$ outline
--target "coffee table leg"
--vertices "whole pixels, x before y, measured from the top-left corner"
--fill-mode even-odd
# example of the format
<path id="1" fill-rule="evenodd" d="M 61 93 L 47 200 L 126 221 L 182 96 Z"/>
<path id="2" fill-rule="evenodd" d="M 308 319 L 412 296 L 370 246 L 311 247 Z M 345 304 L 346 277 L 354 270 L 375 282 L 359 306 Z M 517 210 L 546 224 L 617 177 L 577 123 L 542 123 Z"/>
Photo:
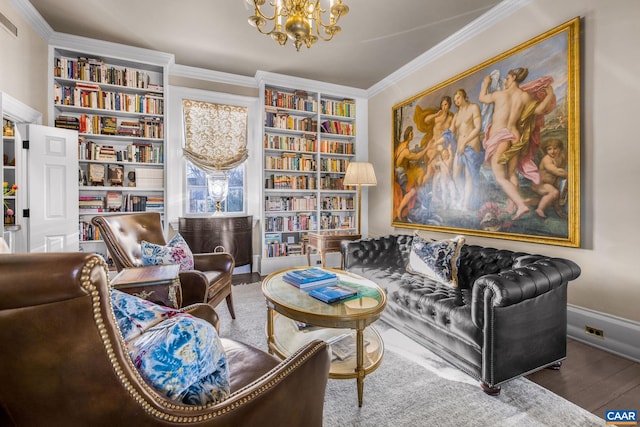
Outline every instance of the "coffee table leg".
<path id="1" fill-rule="evenodd" d="M 365 377 L 364 360 L 363 328 L 358 327 L 356 331 L 357 356 L 357 362 L 356 369 L 357 379 L 358 401 L 359 407 L 362 407 L 363 401 L 364 377 Z"/>
<path id="2" fill-rule="evenodd" d="M 267 302 L 267 332 L 268 350 L 270 354 L 274 354 L 273 348 L 275 344 L 274 335 L 274 310 L 272 306 Z"/>

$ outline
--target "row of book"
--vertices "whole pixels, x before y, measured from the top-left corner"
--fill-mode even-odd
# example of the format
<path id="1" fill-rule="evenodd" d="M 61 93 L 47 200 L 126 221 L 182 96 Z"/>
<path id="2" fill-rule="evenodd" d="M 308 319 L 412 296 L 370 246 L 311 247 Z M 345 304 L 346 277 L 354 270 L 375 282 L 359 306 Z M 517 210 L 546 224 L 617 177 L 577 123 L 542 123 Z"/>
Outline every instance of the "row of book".
<path id="1" fill-rule="evenodd" d="M 265 211 L 312 211 L 317 209 L 317 199 L 315 195 L 309 195 L 307 196 L 298 197 L 288 196 L 265 196 Z"/>
<path id="2" fill-rule="evenodd" d="M 304 214 L 299 214 L 286 216 L 268 217 L 265 218 L 265 233 L 273 232 L 300 231 L 313 230 L 317 228 L 317 219 L 315 214 Z"/>
<path id="3" fill-rule="evenodd" d="M 104 196 L 79 196 L 79 213 L 84 214 L 110 212 L 141 212 L 145 211 L 164 212 L 164 198 L 157 196 L 147 196 L 128 194 L 124 194 L 118 191 L 110 191 Z"/>
<path id="4" fill-rule="evenodd" d="M 294 109 L 311 112 L 317 112 L 317 101 L 315 97 L 310 95 L 305 91 L 301 91 L 297 90 L 292 93 L 283 92 L 273 89 L 266 88 L 265 91 L 265 105 L 281 108 Z"/>
<path id="5" fill-rule="evenodd" d="M 354 210 L 354 198 L 349 196 L 323 196 L 320 205 L 322 210 Z"/>
<path id="6" fill-rule="evenodd" d="M 316 139 L 312 135 L 300 136 L 295 136 L 273 135 L 265 133 L 264 138 L 264 148 L 270 149 L 295 151 L 308 152 L 312 153 L 316 151 L 317 143 Z"/>
<path id="7" fill-rule="evenodd" d="M 335 120 L 329 120 L 321 122 L 321 132 L 324 132 L 339 135 L 355 136 L 355 124 L 343 122 Z"/>
<path id="8" fill-rule="evenodd" d="M 117 111 L 132 113 L 151 114 L 160 115 L 164 114 L 164 100 L 162 94 L 151 93 L 147 94 L 133 94 L 121 92 L 99 90 L 101 88 L 97 85 L 91 85 L 78 83 L 76 86 L 64 86 L 57 84 L 54 85 L 54 103 L 57 105 L 63 105 L 104 110 Z"/>
<path id="9" fill-rule="evenodd" d="M 354 146 L 354 142 L 347 142 L 327 140 L 321 140 L 320 145 L 320 152 L 325 153 L 335 154 L 354 155 L 355 153 Z"/>
<path id="10" fill-rule="evenodd" d="M 103 59 L 82 57 L 75 58 L 59 57 L 54 58 L 54 76 L 62 78 L 80 80 L 129 87 L 162 91 L 162 86 L 150 83 L 151 77 L 149 73 L 145 71 L 105 65 Z"/>
<path id="11" fill-rule="evenodd" d="M 78 144 L 78 160 L 96 160 L 107 161 L 130 162 L 147 163 L 162 164 L 164 161 L 164 148 L 162 144 L 155 145 L 151 143 L 136 143 L 130 144 L 121 149 L 117 149 L 113 146 L 98 144 L 92 141 L 86 141 L 84 137 L 80 137 Z"/>
<path id="12" fill-rule="evenodd" d="M 353 187 L 345 188 L 344 183 L 344 177 L 340 176 L 339 177 L 325 176 L 320 177 L 320 186 L 322 190 L 348 190 L 353 189 Z"/>
<path id="13" fill-rule="evenodd" d="M 322 158 L 320 161 L 320 170 L 324 172 L 341 173 L 346 173 L 350 161 L 346 159 Z"/>
<path id="14" fill-rule="evenodd" d="M 82 134 L 125 136 L 135 138 L 163 139 L 164 135 L 164 124 L 160 118 L 141 118 L 137 121 L 127 120 L 122 120 L 118 121 L 117 117 L 107 116 L 83 114 L 77 117 L 69 115 L 61 115 L 57 116 L 54 122 L 55 127 L 76 130 Z"/>
<path id="15" fill-rule="evenodd" d="M 99 228 L 95 226 L 89 222 L 85 221 L 79 221 L 79 241 L 88 241 L 101 240 L 101 236 L 100 233 Z"/>
<path id="16" fill-rule="evenodd" d="M 321 114 L 338 116 L 354 118 L 356 117 L 356 110 L 355 101 L 351 99 L 346 99 L 341 101 L 337 101 L 325 99 L 320 100 L 320 108 Z"/>
<path id="17" fill-rule="evenodd" d="M 316 171 L 316 160 L 313 154 L 302 154 L 298 155 L 293 153 L 283 153 L 280 157 L 270 156 L 266 156 L 264 165 L 265 169 L 300 171 L 310 171 L 308 172 Z"/>
<path id="18" fill-rule="evenodd" d="M 315 190 L 317 187 L 317 178 L 314 176 L 302 175 L 298 176 L 284 175 L 273 175 L 273 174 L 265 179 L 265 189 L 274 189 Z"/>
<path id="19" fill-rule="evenodd" d="M 298 117 L 290 115 L 286 113 L 275 111 L 265 111 L 265 126 L 269 128 L 285 129 L 290 130 L 300 131 L 317 132 L 317 121 L 308 117 Z"/>
<path id="20" fill-rule="evenodd" d="M 324 230 L 349 229 L 355 227 L 355 220 L 353 216 L 344 216 L 321 213 L 320 220 L 321 229 Z"/>

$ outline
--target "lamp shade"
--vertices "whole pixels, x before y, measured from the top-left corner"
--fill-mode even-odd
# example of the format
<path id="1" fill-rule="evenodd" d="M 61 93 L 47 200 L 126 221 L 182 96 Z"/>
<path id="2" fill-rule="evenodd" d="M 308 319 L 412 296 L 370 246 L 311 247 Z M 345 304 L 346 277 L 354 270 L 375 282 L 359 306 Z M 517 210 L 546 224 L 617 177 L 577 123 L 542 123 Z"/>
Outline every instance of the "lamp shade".
<path id="1" fill-rule="evenodd" d="M 363 186 L 373 186 L 377 185 L 377 182 L 373 166 L 370 162 L 351 162 L 348 166 L 343 183 L 346 186 L 354 186 L 358 185 Z"/>

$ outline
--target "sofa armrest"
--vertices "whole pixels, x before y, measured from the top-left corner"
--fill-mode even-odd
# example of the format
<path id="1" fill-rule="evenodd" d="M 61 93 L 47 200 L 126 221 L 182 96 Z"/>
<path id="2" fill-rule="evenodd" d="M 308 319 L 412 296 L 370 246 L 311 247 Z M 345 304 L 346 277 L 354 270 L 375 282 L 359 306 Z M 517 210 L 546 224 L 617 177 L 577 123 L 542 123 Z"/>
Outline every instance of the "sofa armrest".
<path id="1" fill-rule="evenodd" d="M 218 411 L 217 425 L 255 425 L 264 424 L 268 419 L 268 425 L 311 426 L 322 427 L 324 399 L 330 366 L 330 354 L 328 344 L 319 340 L 315 340 L 303 346 L 294 353 L 257 379 L 232 393 L 228 398 L 212 407 L 209 412 Z"/>
<path id="2" fill-rule="evenodd" d="M 489 274 L 476 279 L 473 285 L 471 311 L 473 323 L 478 327 L 482 329 L 485 315 L 485 308 L 512 306 L 526 300 L 535 298 L 561 286 L 579 277 L 581 271 L 579 266 L 570 260 L 558 258 L 542 258 L 523 267 L 508 270 L 495 274 Z"/>
<path id="3" fill-rule="evenodd" d="M 214 253 L 209 253 L 193 254 L 194 260 L 194 269 L 200 271 L 216 271 L 232 273 L 235 266 L 235 260 L 231 254 L 224 252 L 218 252 Z"/>
<path id="4" fill-rule="evenodd" d="M 179 272 L 179 277 L 182 293 L 183 306 L 199 303 L 206 303 L 208 284 L 208 279 L 202 272 L 194 270 L 188 270 Z"/>

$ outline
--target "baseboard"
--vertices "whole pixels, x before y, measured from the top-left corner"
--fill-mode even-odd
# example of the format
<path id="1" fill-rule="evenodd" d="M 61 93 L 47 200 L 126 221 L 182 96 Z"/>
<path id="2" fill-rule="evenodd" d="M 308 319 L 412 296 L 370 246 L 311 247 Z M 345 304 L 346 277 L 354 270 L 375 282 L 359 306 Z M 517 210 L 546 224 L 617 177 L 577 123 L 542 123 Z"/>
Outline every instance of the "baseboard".
<path id="1" fill-rule="evenodd" d="M 568 311 L 567 315 L 568 327 L 567 332 L 569 337 L 576 340 L 635 361 L 640 363 L 640 347 L 636 344 L 640 342 L 640 323 L 599 312 L 575 306 L 568 305 Z M 604 332 L 601 337 L 587 333 L 587 327 L 594 328 Z"/>

